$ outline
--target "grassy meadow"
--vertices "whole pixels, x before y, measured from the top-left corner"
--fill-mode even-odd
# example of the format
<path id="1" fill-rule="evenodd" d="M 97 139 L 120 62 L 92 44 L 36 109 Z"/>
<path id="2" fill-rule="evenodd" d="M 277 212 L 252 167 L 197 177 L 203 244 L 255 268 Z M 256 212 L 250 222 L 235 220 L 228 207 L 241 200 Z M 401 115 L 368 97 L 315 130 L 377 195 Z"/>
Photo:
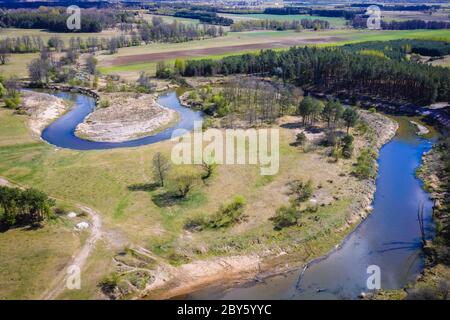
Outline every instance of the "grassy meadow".
<path id="1" fill-rule="evenodd" d="M 328 162 L 328 155 L 317 152 L 304 153 L 289 144 L 295 139 L 294 131 L 287 129 L 281 129 L 280 171 L 277 175 L 269 177 L 260 176 L 258 167 L 253 165 L 235 165 L 219 166 L 217 171 L 207 183 L 199 182 L 190 196 L 183 200 L 173 200 L 166 189 L 152 187 L 151 159 L 157 151 L 168 155 L 174 143 L 169 141 L 141 147 L 87 152 L 58 149 L 32 137 L 26 125 L 27 117 L 13 114 L 10 110 L 0 109 L 0 174 L 14 182 L 40 189 L 57 198 L 83 203 L 100 212 L 107 239 L 115 246 L 100 244 L 88 261 L 87 270 L 96 270 L 84 277 L 81 291 L 64 292 L 62 297 L 92 298 L 99 295 L 97 284 L 104 275 L 110 271 L 112 256 L 129 244 L 143 246 L 173 265 L 198 259 L 221 255 L 250 253 L 291 248 L 301 256 L 300 261 L 312 255 L 320 255 L 330 249 L 346 230 L 332 234 L 344 225 L 349 213 L 348 207 L 358 186 L 354 178 L 347 174 L 352 170 L 351 161 L 342 161 L 337 164 Z M 12 239 L 29 239 L 33 244 L 22 248 L 16 259 L 0 259 L 1 274 L 6 277 L 19 269 L 25 258 L 31 266 L 52 265 L 55 269 L 43 269 L 37 278 L 32 280 L 22 275 L 12 279 L 9 285 L 0 289 L 0 297 L 35 297 L 44 284 L 36 284 L 41 278 L 49 277 L 65 266 L 72 252 L 78 248 L 82 240 L 73 232 L 73 228 L 54 224 L 35 232 L 15 229 L 0 233 L 1 253 L 16 251 L 19 242 Z M 321 186 L 320 192 L 324 197 L 335 195 L 339 198 L 315 212 L 302 218 L 302 225 L 275 232 L 269 218 L 273 216 L 276 209 L 287 202 L 286 183 L 295 178 L 306 180 L 312 178 L 316 186 Z M 187 234 L 183 226 L 188 218 L 213 215 L 221 205 L 233 199 L 237 195 L 245 196 L 248 203 L 245 210 L 246 221 L 228 229 Z M 19 290 L 31 284 L 36 288 L 28 293 Z M 36 247 L 42 247 L 45 252 L 39 253 Z M 185 241 L 186 235 L 191 240 Z M 43 241 L 49 245 L 42 246 Z"/>
<path id="2" fill-rule="evenodd" d="M 263 14 L 220 14 L 218 15 L 228 18 L 232 19 L 233 21 L 252 20 L 265 20 L 288 21 L 292 21 L 305 19 L 312 20 L 318 19 L 328 21 L 333 28 L 338 28 L 346 26 L 346 21 L 344 18 L 336 17 L 326 17 L 306 15 L 299 15 L 301 14 L 293 15 L 285 15 Z"/>

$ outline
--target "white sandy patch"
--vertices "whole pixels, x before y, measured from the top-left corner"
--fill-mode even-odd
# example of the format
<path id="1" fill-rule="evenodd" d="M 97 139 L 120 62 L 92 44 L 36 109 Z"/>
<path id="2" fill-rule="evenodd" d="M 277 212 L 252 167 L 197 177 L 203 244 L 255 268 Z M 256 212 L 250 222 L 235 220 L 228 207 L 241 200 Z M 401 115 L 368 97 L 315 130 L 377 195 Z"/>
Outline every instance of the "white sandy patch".
<path id="1" fill-rule="evenodd" d="M 185 294 L 212 284 L 223 284 L 235 280 L 249 279 L 255 276 L 259 272 L 260 268 L 261 258 L 255 254 L 248 256 L 234 256 L 217 258 L 206 260 L 200 260 L 185 264 L 178 267 L 173 267 L 169 265 L 159 265 L 154 272 L 155 281 L 148 285 L 143 294 L 159 290 L 158 299 L 166 299 L 175 296 Z"/>
<path id="2" fill-rule="evenodd" d="M 415 121 L 411 120 L 410 119 L 410 123 L 411 123 L 416 126 L 418 130 L 417 134 L 420 135 L 425 135 L 429 133 L 429 129 L 423 125 Z"/>
<path id="3" fill-rule="evenodd" d="M 27 91 L 22 92 L 22 108 L 30 115 L 29 126 L 30 128 L 35 134 L 40 135 L 43 129 L 56 119 L 66 112 L 68 105 L 64 100 L 46 93 L 42 93 Z"/>
<path id="4" fill-rule="evenodd" d="M 325 132 L 323 131 L 312 133 L 314 132 L 309 132 L 303 128 L 299 128 L 301 129 L 295 129 L 294 131 L 296 135 L 300 133 L 304 133 L 306 137 L 306 139 L 310 142 L 317 142 L 321 140 L 325 137 Z"/>
<path id="5" fill-rule="evenodd" d="M 162 127 L 170 123 L 176 116 L 176 112 L 172 110 L 159 105 L 155 101 L 152 95 L 144 94 L 117 93 L 103 96 L 102 99 L 107 99 L 110 103 L 109 107 L 102 108 L 98 107 L 95 111 L 86 118 L 84 122 L 78 125 L 76 129 L 76 134 L 80 137 L 95 141 L 108 142 L 120 142 L 132 140 L 143 136 L 150 135 Z"/>

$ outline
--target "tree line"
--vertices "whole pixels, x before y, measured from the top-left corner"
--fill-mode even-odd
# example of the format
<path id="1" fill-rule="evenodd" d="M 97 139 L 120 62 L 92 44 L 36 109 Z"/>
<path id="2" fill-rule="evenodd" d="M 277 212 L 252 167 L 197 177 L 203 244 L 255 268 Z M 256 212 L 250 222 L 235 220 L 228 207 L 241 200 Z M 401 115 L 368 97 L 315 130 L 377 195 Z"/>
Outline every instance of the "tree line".
<path id="1" fill-rule="evenodd" d="M 101 50 L 107 50 L 111 53 L 116 53 L 118 48 L 136 46 L 146 43 L 155 42 L 182 42 L 209 37 L 214 37 L 223 36 L 225 32 L 222 27 L 218 27 L 209 25 L 203 25 L 183 24 L 175 21 L 172 23 L 165 23 L 161 17 L 154 17 L 151 24 L 145 21 L 141 21 L 137 26 L 131 27 L 129 34 L 122 34 L 118 36 L 109 38 L 87 37 L 89 38 L 71 37 L 67 46 L 60 36 L 51 36 L 46 43 L 38 36 L 9 37 L 0 40 L 0 54 L 23 53 L 32 53 L 40 51 L 46 46 L 57 51 L 75 50 L 83 52 L 93 52 Z"/>
<path id="2" fill-rule="evenodd" d="M 204 59 L 186 61 L 185 68 L 182 74 L 186 76 L 209 76 L 217 74 L 261 74 L 280 77 L 284 82 L 291 82 L 302 87 L 334 92 L 341 91 L 350 96 L 367 95 L 388 99 L 405 100 L 410 102 L 427 104 L 436 101 L 448 101 L 450 97 L 450 71 L 446 68 L 420 64 L 409 61 L 397 61 L 375 56 L 355 53 L 338 48 L 293 47 L 288 50 L 279 52 L 272 50 L 263 50 L 258 54 L 248 54 L 226 57 L 220 60 Z"/>
<path id="3" fill-rule="evenodd" d="M 267 20 L 246 20 L 234 22 L 231 26 L 230 31 L 235 32 L 255 30 L 276 30 L 280 31 L 285 30 L 297 30 L 299 31 L 303 29 L 313 29 L 317 30 L 322 29 L 330 29 L 330 24 L 328 21 L 316 19 L 312 20 L 311 19 L 307 19 L 288 21 L 283 21 L 271 20 L 265 19 Z"/>
<path id="4" fill-rule="evenodd" d="M 263 12 L 264 14 L 285 15 L 289 15 L 308 14 L 313 16 L 332 17 L 341 17 L 348 20 L 352 19 L 356 14 L 361 14 L 365 12 L 365 11 L 357 9 L 353 9 L 349 10 L 345 9 L 313 9 L 305 7 L 285 7 L 281 8 L 266 8 Z"/>
<path id="5" fill-rule="evenodd" d="M 61 7 L 57 8 L 44 8 L 35 9 L 13 9 L 0 11 L 0 27 L 5 28 L 43 29 L 46 29 L 55 32 L 100 32 L 104 29 L 113 27 L 122 22 L 126 22 L 132 19 L 135 14 L 125 11 L 101 9 L 89 10 L 81 10 L 81 30 L 71 30 L 67 28 L 67 18 L 70 16 L 66 13 L 66 9 Z"/>
<path id="6" fill-rule="evenodd" d="M 383 11 L 424 11 L 441 8 L 441 6 L 439 5 L 394 5 L 388 4 L 390 5 L 377 4 L 373 3 L 376 5 L 380 7 Z M 364 3 L 357 3 L 349 5 L 352 7 L 363 7 L 365 8 L 373 4 Z"/>
<path id="7" fill-rule="evenodd" d="M 427 21 L 416 19 L 411 20 L 399 21 L 389 21 L 381 20 L 381 29 L 386 30 L 404 30 L 427 29 L 450 29 L 450 22 L 444 21 Z M 367 28 L 367 20 L 368 16 L 364 15 L 359 15 L 352 18 L 351 25 L 355 28 Z"/>
<path id="8" fill-rule="evenodd" d="M 40 51 L 45 45 L 45 44 L 41 37 L 37 36 L 23 36 L 19 37 L 7 37 L 4 39 L 0 39 L 0 54 L 13 53 L 31 53 Z"/>
<path id="9" fill-rule="evenodd" d="M 233 22 L 233 20 L 228 18 L 222 17 L 217 15 L 217 13 L 211 12 L 199 11 L 181 10 L 183 11 L 178 11 L 174 13 L 174 16 L 177 17 L 185 18 L 198 19 L 200 22 L 215 25 L 230 26 Z"/>
<path id="10" fill-rule="evenodd" d="M 51 217 L 52 213 L 51 208 L 55 205 L 55 201 L 47 196 L 47 194 L 35 189 L 30 189 L 22 190 L 18 188 L 13 188 L 2 186 L 0 186 L 0 201 L 1 223 L 9 227 L 16 225 L 25 225 L 39 223 Z"/>
<path id="11" fill-rule="evenodd" d="M 381 41 L 373 41 L 351 44 L 347 44 L 342 47 L 344 50 L 348 50 L 354 52 L 359 52 L 362 50 L 374 50 L 380 52 L 385 56 L 391 59 L 400 60 L 407 60 L 409 54 L 419 54 L 425 56 L 444 56 L 450 54 L 450 43 L 445 41 L 423 40 L 419 39 L 415 40 L 411 39 L 399 39 L 401 40 Z"/>

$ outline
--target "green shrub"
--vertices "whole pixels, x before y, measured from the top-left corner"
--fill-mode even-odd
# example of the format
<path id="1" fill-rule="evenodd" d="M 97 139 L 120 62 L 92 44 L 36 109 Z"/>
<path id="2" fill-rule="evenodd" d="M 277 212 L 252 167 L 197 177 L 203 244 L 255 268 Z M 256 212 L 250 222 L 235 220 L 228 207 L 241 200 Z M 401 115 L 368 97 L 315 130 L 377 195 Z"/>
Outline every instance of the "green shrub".
<path id="1" fill-rule="evenodd" d="M 361 135 L 365 135 L 369 130 L 370 129 L 368 124 L 364 121 L 359 121 L 356 127 L 356 131 Z"/>
<path id="2" fill-rule="evenodd" d="M 295 180 L 289 183 L 290 190 L 290 193 L 293 197 L 293 201 L 298 204 L 299 204 L 308 200 L 312 195 L 314 191 L 313 184 L 312 186 L 312 181 L 310 180 L 305 183 L 303 181 L 299 180 Z"/>
<path id="3" fill-rule="evenodd" d="M 202 165 L 203 172 L 201 177 L 203 181 L 207 180 L 208 179 L 212 176 L 216 169 L 217 165 L 214 161 L 207 161 L 203 160 Z"/>
<path id="4" fill-rule="evenodd" d="M 114 292 L 116 288 L 117 288 L 120 281 L 120 276 L 118 273 L 114 272 L 107 276 L 106 276 L 100 281 L 99 286 L 104 293 L 108 294 Z"/>
<path id="5" fill-rule="evenodd" d="M 300 212 L 295 205 L 292 205 L 288 206 L 283 206 L 277 209 L 275 216 L 269 219 L 273 222 L 275 230 L 280 230 L 284 228 L 292 226 L 297 224 L 298 220 L 300 217 Z"/>
<path id="6" fill-rule="evenodd" d="M 214 214 L 211 218 L 207 218 L 200 216 L 188 219 L 185 224 L 183 228 L 193 231 L 200 231 L 206 229 L 213 229 L 226 228 L 234 225 L 240 222 L 246 218 L 243 214 L 246 203 L 245 197 L 238 195 L 230 202 L 220 207 L 216 214 Z"/>
<path id="7" fill-rule="evenodd" d="M 18 109 L 20 105 L 21 101 L 19 93 L 17 93 L 13 95 L 4 99 L 5 105 L 6 108 L 11 109 Z"/>
<path id="8" fill-rule="evenodd" d="M 197 92 L 195 91 L 191 91 L 188 95 L 188 99 L 196 101 L 199 98 Z"/>
<path id="9" fill-rule="evenodd" d="M 202 126 L 202 130 L 205 131 L 211 127 L 213 123 L 213 121 L 212 117 L 206 116 L 203 119 Z"/>
<path id="10" fill-rule="evenodd" d="M 296 146 L 300 146 L 303 147 L 307 140 L 307 138 L 304 132 L 303 132 L 296 134 L 296 139 L 295 144 Z"/>
<path id="11" fill-rule="evenodd" d="M 342 138 L 341 143 L 342 141 L 342 155 L 347 159 L 352 157 L 353 153 L 353 145 L 354 137 L 351 135 L 346 135 L 346 136 Z"/>
<path id="12" fill-rule="evenodd" d="M 357 159 L 357 164 L 356 162 L 355 168 L 353 172 L 355 176 L 361 179 L 364 179 L 375 178 L 376 174 L 376 164 L 375 160 L 377 155 L 376 154 L 373 150 L 367 149 L 363 149 Z"/>
<path id="13" fill-rule="evenodd" d="M 179 168 L 172 171 L 169 177 L 169 186 L 177 193 L 180 198 L 186 198 L 191 191 L 196 187 L 200 179 L 200 175 L 198 171 L 193 168 L 189 167 L 182 167 L 184 168 Z"/>
<path id="14" fill-rule="evenodd" d="M 0 83 L 0 98 L 2 98 L 6 95 L 7 91 L 1 82 Z"/>
<path id="15" fill-rule="evenodd" d="M 102 108 L 106 108 L 110 107 L 110 101 L 107 99 L 102 99 L 99 103 L 99 107 Z"/>

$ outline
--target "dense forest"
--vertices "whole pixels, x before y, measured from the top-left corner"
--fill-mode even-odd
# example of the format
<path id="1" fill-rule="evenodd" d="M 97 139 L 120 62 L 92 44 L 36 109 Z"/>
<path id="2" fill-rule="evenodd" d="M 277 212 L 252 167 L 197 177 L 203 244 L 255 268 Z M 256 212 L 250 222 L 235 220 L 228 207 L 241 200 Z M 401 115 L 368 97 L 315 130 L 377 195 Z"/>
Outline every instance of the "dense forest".
<path id="1" fill-rule="evenodd" d="M 382 10 L 387 11 L 424 11 L 434 9 L 438 9 L 442 7 L 439 5 L 387 5 L 372 3 L 374 4 L 366 3 L 358 3 L 356 4 L 351 4 L 351 7 L 355 7 L 359 8 L 361 7 L 366 8 L 371 5 L 375 5 L 379 6 Z"/>
<path id="2" fill-rule="evenodd" d="M 398 61 L 372 55 L 361 54 L 338 48 L 294 47 L 286 51 L 263 50 L 258 54 L 248 54 L 226 57 L 220 60 L 205 59 L 187 61 L 182 75 L 189 76 L 210 76 L 216 74 L 259 74 L 279 77 L 285 82 L 291 82 L 301 87 L 334 92 L 346 92 L 349 96 L 362 95 L 368 95 L 390 100 L 394 99 L 426 104 L 438 101 L 450 101 L 450 69 L 431 66 L 408 61 Z"/>
<path id="3" fill-rule="evenodd" d="M 6 8 L 10 9 L 18 8 L 37 9 L 41 7 L 67 7 L 72 5 L 76 5 L 81 8 L 106 8 L 110 6 L 110 3 L 105 0 L 91 0 L 87 1 L 83 0 L 62 0 L 52 1 L 44 0 L 22 1 L 4 0 L 0 0 L 0 8 Z"/>
<path id="4" fill-rule="evenodd" d="M 192 11 L 186 10 L 182 10 L 184 11 L 178 11 L 174 13 L 174 17 L 178 17 L 196 19 L 203 23 L 211 24 L 216 25 L 230 26 L 233 22 L 233 20 L 228 18 L 222 17 L 213 12 Z"/>
<path id="5" fill-rule="evenodd" d="M 381 29 L 388 30 L 404 30 L 427 29 L 450 29 L 450 22 L 442 21 L 427 21 L 415 19 L 416 20 L 394 21 L 387 21 L 381 20 Z M 354 28 L 367 28 L 367 15 L 358 15 L 353 18 L 351 23 Z"/>
<path id="6" fill-rule="evenodd" d="M 363 14 L 366 10 L 357 10 L 359 9 L 354 10 L 336 9 L 314 9 L 303 7 L 286 7 L 282 8 L 266 8 L 263 13 L 267 14 L 282 15 L 307 14 L 316 16 L 331 17 L 341 17 L 349 20 L 353 18 L 358 14 Z"/>
<path id="7" fill-rule="evenodd" d="M 322 29 L 330 29 L 330 24 L 328 21 L 315 19 L 316 20 L 306 19 L 299 20 L 287 21 L 267 20 L 248 20 L 238 21 L 231 25 L 230 31 L 237 32 L 243 31 L 258 30 L 275 30 L 279 31 L 286 30 L 292 30 L 313 29 L 317 30 Z"/>
<path id="8" fill-rule="evenodd" d="M 425 56 L 433 56 L 433 57 L 449 55 L 450 53 L 450 43 L 444 41 L 422 40 L 417 40 L 401 39 L 403 40 L 379 41 L 372 41 L 345 45 L 341 48 L 354 52 L 365 53 L 388 57 L 388 58 L 398 60 L 408 60 L 408 54 L 419 54 Z"/>
<path id="9" fill-rule="evenodd" d="M 66 21 L 69 16 L 66 12 L 66 8 L 44 8 L 39 10 L 20 9 L 0 11 L 0 27 L 5 28 L 44 29 L 56 32 L 99 32 L 106 28 L 113 27 L 120 23 L 126 22 L 134 16 L 129 12 L 113 10 L 82 10 L 81 30 L 68 30 Z"/>

